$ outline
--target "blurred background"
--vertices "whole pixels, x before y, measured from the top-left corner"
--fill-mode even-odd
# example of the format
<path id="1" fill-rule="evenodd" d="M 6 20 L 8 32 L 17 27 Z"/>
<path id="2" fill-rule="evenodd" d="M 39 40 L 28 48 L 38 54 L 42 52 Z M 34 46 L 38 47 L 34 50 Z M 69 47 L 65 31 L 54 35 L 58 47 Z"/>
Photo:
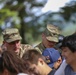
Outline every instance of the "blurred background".
<path id="1" fill-rule="evenodd" d="M 2 42 L 3 38 L 1 33 L 3 29 L 8 28 L 14 27 L 18 28 L 23 39 L 22 38 L 22 43 L 28 43 L 32 45 L 39 43 L 41 40 L 41 34 L 42 32 L 45 28 L 47 24 L 53 24 L 57 26 L 58 26 L 61 31 L 61 34 L 65 36 L 72 34 L 75 32 L 76 32 L 76 0 L 52 0 L 54 1 L 50 0 L 0 0 L 0 44 L 2 44 Z"/>

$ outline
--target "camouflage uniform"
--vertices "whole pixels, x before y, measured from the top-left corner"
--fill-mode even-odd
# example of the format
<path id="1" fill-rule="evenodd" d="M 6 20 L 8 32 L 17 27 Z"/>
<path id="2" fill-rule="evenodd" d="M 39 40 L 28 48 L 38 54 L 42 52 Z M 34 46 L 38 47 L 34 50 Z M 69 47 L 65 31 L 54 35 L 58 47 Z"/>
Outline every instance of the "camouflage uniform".
<path id="1" fill-rule="evenodd" d="M 21 44 L 20 51 L 18 54 L 21 59 L 23 55 L 27 50 L 34 48 L 30 45 L 28 44 Z"/>
<path id="2" fill-rule="evenodd" d="M 46 35 L 46 39 L 49 41 L 52 41 L 57 43 L 59 40 L 58 39 L 60 32 L 58 28 L 59 27 L 53 26 L 55 25 L 48 24 L 44 32 L 42 32 Z M 41 54 L 43 51 L 43 49 L 44 51 L 46 47 L 41 43 L 36 46 L 35 47 Z"/>
<path id="3" fill-rule="evenodd" d="M 2 32 L 4 40 L 5 41 L 9 43 L 10 43 L 17 40 L 21 40 L 22 39 L 19 33 L 18 29 L 14 28 L 9 28 L 11 29 L 6 29 Z M 33 47 L 31 45 L 27 44 L 21 44 L 20 50 L 18 54 L 16 55 L 19 55 L 20 59 L 21 58 L 25 51 L 29 50 L 27 49 L 32 49 Z M 4 44 L 1 46 L 4 51 L 6 48 L 5 44 Z"/>
<path id="4" fill-rule="evenodd" d="M 39 44 L 36 46 L 35 45 L 35 49 L 38 49 L 36 50 L 42 54 L 43 50 L 45 50 L 47 48 L 41 43 Z"/>

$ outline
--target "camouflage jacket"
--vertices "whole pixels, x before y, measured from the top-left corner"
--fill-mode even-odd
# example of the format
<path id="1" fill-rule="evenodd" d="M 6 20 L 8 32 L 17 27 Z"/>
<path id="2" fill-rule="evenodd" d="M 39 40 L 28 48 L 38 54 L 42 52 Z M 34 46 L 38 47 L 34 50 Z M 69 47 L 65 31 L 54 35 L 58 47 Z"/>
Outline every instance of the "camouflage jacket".
<path id="1" fill-rule="evenodd" d="M 21 59 L 23 55 L 27 50 L 32 49 L 34 48 L 30 45 L 28 44 L 21 44 L 20 50 L 18 54 L 17 54 Z M 6 49 L 5 45 L 3 45 L 0 47 L 4 50 L 6 50 Z"/>
<path id="2" fill-rule="evenodd" d="M 21 59 L 23 55 L 27 50 L 32 49 L 34 48 L 30 45 L 28 44 L 21 44 L 20 52 L 18 54 Z"/>
<path id="3" fill-rule="evenodd" d="M 42 55 L 42 52 L 47 48 L 41 43 L 39 44 L 36 46 L 35 45 L 35 49 L 37 49 Z"/>
<path id="4" fill-rule="evenodd" d="M 42 55 L 42 52 L 47 48 L 41 43 L 37 45 L 36 44 L 35 49 L 37 49 Z M 52 47 L 55 48 L 57 50 L 61 53 L 60 51 L 62 50 L 59 50 L 56 46 Z"/>

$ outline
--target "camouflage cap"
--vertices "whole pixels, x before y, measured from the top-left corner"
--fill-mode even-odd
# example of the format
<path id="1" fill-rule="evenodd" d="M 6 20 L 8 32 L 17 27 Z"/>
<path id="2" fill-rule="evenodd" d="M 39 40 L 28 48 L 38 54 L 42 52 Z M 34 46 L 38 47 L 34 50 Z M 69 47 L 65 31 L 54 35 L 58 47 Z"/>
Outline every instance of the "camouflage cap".
<path id="1" fill-rule="evenodd" d="M 60 33 L 60 32 L 57 26 L 49 24 L 48 24 L 44 32 L 44 33 L 46 36 L 47 40 L 56 42 L 60 41 L 58 39 L 58 37 Z"/>
<path id="2" fill-rule="evenodd" d="M 4 40 L 10 43 L 11 42 L 18 40 L 21 40 L 22 39 L 17 28 L 10 28 L 6 29 L 2 32 Z"/>

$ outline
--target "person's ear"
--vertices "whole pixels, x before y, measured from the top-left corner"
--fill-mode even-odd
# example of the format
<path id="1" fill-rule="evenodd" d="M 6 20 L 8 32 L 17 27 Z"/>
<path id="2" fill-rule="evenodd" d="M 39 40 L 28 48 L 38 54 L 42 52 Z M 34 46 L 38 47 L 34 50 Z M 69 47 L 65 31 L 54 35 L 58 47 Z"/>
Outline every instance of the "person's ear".
<path id="1" fill-rule="evenodd" d="M 42 33 L 42 38 L 44 35 L 44 33 Z"/>
<path id="2" fill-rule="evenodd" d="M 3 41 L 3 45 L 5 45 L 6 47 L 7 43 L 6 41 L 5 41 Z"/>
<path id="3" fill-rule="evenodd" d="M 5 44 L 5 41 L 3 41 L 3 44 Z"/>
<path id="4" fill-rule="evenodd" d="M 39 64 L 43 65 L 44 63 L 43 59 L 39 58 L 38 61 Z"/>
<path id="5" fill-rule="evenodd" d="M 44 35 L 43 32 L 41 36 L 42 36 L 42 40 Z"/>
<path id="6" fill-rule="evenodd" d="M 1 47 L 3 50 L 7 50 L 7 44 L 4 40 L 3 43 Z"/>
<path id="7" fill-rule="evenodd" d="M 42 34 L 42 38 L 45 38 L 45 34 L 43 32 Z"/>

